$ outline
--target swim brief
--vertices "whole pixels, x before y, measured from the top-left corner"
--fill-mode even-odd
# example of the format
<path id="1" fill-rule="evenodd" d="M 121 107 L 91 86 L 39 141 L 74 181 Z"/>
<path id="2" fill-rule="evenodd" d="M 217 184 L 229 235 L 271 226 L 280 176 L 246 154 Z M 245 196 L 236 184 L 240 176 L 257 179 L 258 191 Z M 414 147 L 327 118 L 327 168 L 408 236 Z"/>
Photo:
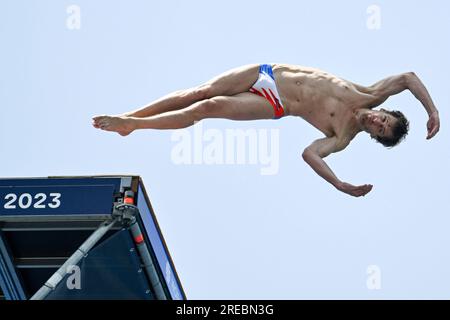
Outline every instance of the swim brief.
<path id="1" fill-rule="evenodd" d="M 285 112 L 277 89 L 273 72 L 271 65 L 267 64 L 261 64 L 259 70 L 259 77 L 255 83 L 249 91 L 260 96 L 265 98 L 272 106 L 274 110 L 274 119 L 278 119 L 284 116 Z"/>

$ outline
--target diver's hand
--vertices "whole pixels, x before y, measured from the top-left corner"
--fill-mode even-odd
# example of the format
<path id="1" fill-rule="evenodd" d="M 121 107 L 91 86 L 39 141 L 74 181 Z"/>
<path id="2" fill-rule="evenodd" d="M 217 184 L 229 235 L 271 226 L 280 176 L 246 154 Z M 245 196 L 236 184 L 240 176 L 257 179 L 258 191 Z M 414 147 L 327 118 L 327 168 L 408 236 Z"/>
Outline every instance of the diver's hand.
<path id="1" fill-rule="evenodd" d="M 367 184 L 359 186 L 355 186 L 348 183 L 342 182 L 340 182 L 336 187 L 338 190 L 353 196 L 357 197 L 364 196 L 372 190 L 373 186 L 374 185 Z"/>
<path id="2" fill-rule="evenodd" d="M 439 113 L 436 111 L 431 114 L 427 123 L 427 130 L 428 132 L 427 139 L 430 139 L 436 135 L 440 128 L 440 124 Z"/>

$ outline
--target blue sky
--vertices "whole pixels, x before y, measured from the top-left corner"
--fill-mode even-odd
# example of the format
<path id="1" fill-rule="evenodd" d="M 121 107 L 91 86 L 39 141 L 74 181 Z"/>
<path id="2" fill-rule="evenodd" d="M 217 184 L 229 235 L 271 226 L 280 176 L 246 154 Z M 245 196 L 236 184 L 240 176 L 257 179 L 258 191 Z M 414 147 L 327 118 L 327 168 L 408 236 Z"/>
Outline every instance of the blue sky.
<path id="1" fill-rule="evenodd" d="M 440 1 L 409 2 L 405 1 L 266 1 L 51 1 L 3 1 L 0 5 L 0 109 L 1 177 L 23 177 L 134 173 L 142 176 L 188 298 L 195 299 L 450 299 L 449 206 L 448 202 L 449 158 L 447 119 L 449 102 L 448 79 L 450 68 L 448 3 Z M 427 113 L 409 91 L 389 99 L 383 107 L 404 111 L 411 123 L 410 135 L 399 147 L 387 150 L 360 134 L 347 149 L 325 159 L 340 179 L 355 184 L 371 183 L 375 188 L 364 198 L 353 198 L 337 191 L 315 174 L 301 158 L 302 149 L 323 135 L 301 119 L 290 117 L 275 121 L 236 122 L 218 119 L 202 121 L 202 130 L 223 133 L 237 129 L 279 133 L 279 170 L 274 175 L 261 175 L 261 164 L 175 164 L 172 157 L 174 131 L 139 131 L 125 137 L 91 128 L 91 116 L 98 114 L 115 114 L 134 109 L 175 90 L 195 86 L 231 68 L 250 63 L 287 63 L 317 67 L 366 86 L 392 74 L 414 71 L 427 86 L 440 113 L 442 131 L 431 141 L 425 140 Z M 66 27 L 71 15 L 66 10 L 73 4 L 80 9 L 80 30 Z M 368 29 L 367 22 L 372 15 L 366 11 L 373 4 L 380 10 L 380 29 Z M 370 266 L 377 266 L 380 287 L 376 290 L 367 285 Z"/>

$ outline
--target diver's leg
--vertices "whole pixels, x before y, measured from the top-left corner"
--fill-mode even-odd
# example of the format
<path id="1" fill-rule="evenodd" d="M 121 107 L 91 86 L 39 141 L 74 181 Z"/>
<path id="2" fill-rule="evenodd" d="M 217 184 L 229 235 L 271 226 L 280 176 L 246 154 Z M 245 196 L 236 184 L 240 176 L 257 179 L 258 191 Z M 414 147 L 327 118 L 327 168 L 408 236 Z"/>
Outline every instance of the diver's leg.
<path id="1" fill-rule="evenodd" d="M 114 117 L 108 116 L 102 117 L 99 121 L 99 127 L 104 130 L 117 132 L 122 135 L 127 135 L 137 129 L 175 129 L 186 128 L 203 119 L 212 118 L 220 118 L 234 120 L 247 120 L 270 119 L 274 118 L 274 111 L 272 106 L 265 98 L 251 93 L 246 92 L 237 94 L 233 96 L 218 96 L 197 102 L 186 108 L 179 110 L 171 111 L 156 115 L 144 118 L 130 117 Z"/>
<path id="2" fill-rule="evenodd" d="M 232 96 L 249 90 L 259 77 L 259 65 L 255 64 L 235 68 L 221 74 L 205 83 L 196 87 L 183 90 L 176 91 L 165 96 L 139 109 L 122 114 L 117 116 L 143 118 L 171 111 L 182 109 L 189 106 L 198 101 L 211 98 L 217 96 Z M 98 120 L 100 116 L 95 116 L 93 119 L 93 125 L 98 128 Z"/>

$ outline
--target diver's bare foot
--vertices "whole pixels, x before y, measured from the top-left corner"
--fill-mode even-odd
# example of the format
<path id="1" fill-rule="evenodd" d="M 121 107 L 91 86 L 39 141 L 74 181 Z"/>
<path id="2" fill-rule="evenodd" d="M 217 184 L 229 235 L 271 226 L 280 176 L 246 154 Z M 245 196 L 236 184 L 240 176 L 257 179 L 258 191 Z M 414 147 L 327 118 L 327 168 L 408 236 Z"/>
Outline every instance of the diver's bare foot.
<path id="1" fill-rule="evenodd" d="M 111 116 L 104 115 L 98 116 L 93 117 L 93 123 L 92 123 L 95 128 L 101 129 L 107 131 L 111 131 L 116 132 L 123 136 L 126 136 L 133 132 L 135 128 L 133 124 L 133 120 L 122 116 Z"/>
<path id="2" fill-rule="evenodd" d="M 98 119 L 101 117 L 105 116 L 107 115 L 103 115 L 101 116 L 96 116 L 91 119 L 93 120 L 92 124 L 94 127 L 100 129 L 100 127 L 97 120 Z M 131 116 L 125 113 L 122 114 L 110 115 L 110 117 L 120 117 L 122 118 L 131 117 Z"/>

